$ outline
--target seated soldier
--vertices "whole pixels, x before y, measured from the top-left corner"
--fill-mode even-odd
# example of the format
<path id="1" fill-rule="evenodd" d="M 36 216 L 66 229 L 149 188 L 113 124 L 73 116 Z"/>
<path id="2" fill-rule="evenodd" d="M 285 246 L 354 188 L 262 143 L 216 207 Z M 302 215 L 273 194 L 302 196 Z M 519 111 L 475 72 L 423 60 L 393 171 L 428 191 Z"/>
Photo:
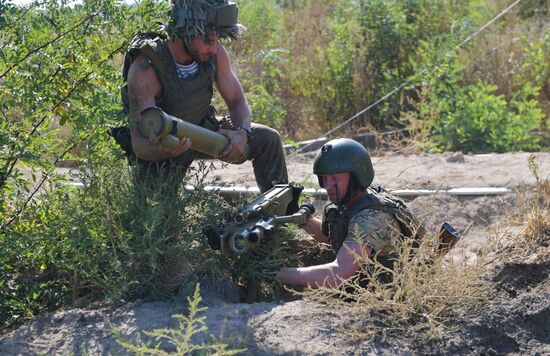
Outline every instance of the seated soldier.
<path id="1" fill-rule="evenodd" d="M 129 114 L 129 128 L 115 128 L 112 133 L 132 161 L 137 160 L 144 172 L 152 172 L 154 177 L 156 171 L 166 171 L 181 180 L 194 159 L 202 157 L 193 148 L 190 138 L 182 137 L 175 147 L 166 147 L 143 136 L 138 129 L 143 114 L 154 109 L 158 112 L 211 130 L 227 137 L 229 143 L 217 158 L 227 162 L 238 163 L 251 159 L 256 180 L 261 192 L 269 190 L 274 182 L 287 182 L 287 171 L 282 142 L 278 132 L 266 126 L 251 122 L 251 113 L 240 82 L 232 69 L 228 53 L 219 40 L 225 38 L 238 39 L 245 28 L 238 22 L 238 10 L 236 4 L 227 0 L 172 0 L 171 20 L 166 29 L 168 36 L 162 33 L 140 33 L 132 41 L 125 58 L 123 76 L 127 83 L 122 90 L 123 103 Z M 212 105 L 215 86 L 228 108 L 230 119 L 219 122 L 215 115 L 216 111 Z"/>
<path id="2" fill-rule="evenodd" d="M 329 199 L 332 203 L 325 207 L 323 220 L 312 218 L 302 227 L 317 241 L 331 244 L 337 258 L 329 263 L 307 267 L 291 268 L 281 268 L 277 275 L 277 280 L 282 283 L 317 288 L 322 286 L 329 287 L 338 287 L 347 279 L 357 274 L 361 267 L 360 262 L 363 258 L 375 258 L 385 266 L 391 267 L 397 247 L 403 236 L 413 236 L 411 225 L 414 221 L 403 202 L 378 189 L 370 187 L 374 177 L 374 171 L 368 151 L 359 143 L 350 139 L 335 139 L 325 144 L 316 155 L 313 170 L 318 177 L 320 186 L 327 190 Z"/>

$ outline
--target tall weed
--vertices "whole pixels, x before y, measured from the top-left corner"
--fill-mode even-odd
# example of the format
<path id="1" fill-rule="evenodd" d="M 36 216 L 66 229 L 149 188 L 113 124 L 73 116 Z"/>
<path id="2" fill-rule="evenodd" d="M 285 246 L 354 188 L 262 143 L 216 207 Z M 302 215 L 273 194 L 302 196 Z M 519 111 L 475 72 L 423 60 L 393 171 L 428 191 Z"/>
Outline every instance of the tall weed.
<path id="1" fill-rule="evenodd" d="M 356 277 L 347 280 L 337 289 L 324 287 L 314 290 L 308 290 L 304 294 L 307 298 L 334 306 L 341 306 L 350 310 L 350 317 L 360 316 L 359 321 L 352 324 L 346 332 L 346 336 L 355 339 L 378 337 L 383 339 L 395 332 L 402 334 L 422 333 L 432 338 L 441 337 L 453 318 L 460 316 L 487 301 L 490 295 L 489 285 L 481 278 L 487 269 L 481 260 L 468 265 L 464 262 L 454 260 L 441 255 L 436 249 L 436 238 L 423 238 L 414 248 L 411 241 L 406 241 L 401 247 L 395 259 L 394 267 L 390 270 L 375 259 L 357 256 L 358 262 L 362 266 Z"/>
<path id="2" fill-rule="evenodd" d="M 198 315 L 208 308 L 199 306 L 202 301 L 199 284 L 197 283 L 193 296 L 188 298 L 189 309 L 187 315 L 177 314 L 172 316 L 178 320 L 178 329 L 163 328 L 144 332 L 151 340 L 148 342 L 144 342 L 139 334 L 135 336 L 135 340 L 129 340 L 123 336 L 121 332 L 115 329 L 113 330 L 116 340 L 125 350 L 138 355 L 177 355 L 200 354 L 233 355 L 244 352 L 246 350 L 232 349 L 226 344 L 217 340 L 215 336 L 209 334 L 204 317 Z M 175 351 L 164 351 L 167 349 Z M 154 341 L 155 345 L 151 346 Z"/>
<path id="3" fill-rule="evenodd" d="M 536 180 L 536 191 L 534 196 L 527 200 L 525 205 L 526 209 L 525 227 L 523 233 L 524 236 L 529 240 L 537 242 L 542 245 L 550 246 L 550 176 L 542 177 L 536 159 L 536 155 L 531 154 L 528 161 L 529 168 Z"/>

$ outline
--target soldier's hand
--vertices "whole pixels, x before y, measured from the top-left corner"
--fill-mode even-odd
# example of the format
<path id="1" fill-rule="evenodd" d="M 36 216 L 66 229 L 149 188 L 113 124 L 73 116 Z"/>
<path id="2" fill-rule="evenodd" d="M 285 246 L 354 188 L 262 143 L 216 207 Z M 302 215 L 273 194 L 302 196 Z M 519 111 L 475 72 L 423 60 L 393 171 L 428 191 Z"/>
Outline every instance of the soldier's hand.
<path id="1" fill-rule="evenodd" d="M 168 155 L 172 157 L 175 157 L 180 155 L 186 151 L 191 148 L 192 143 L 190 139 L 186 137 L 184 137 L 179 140 L 179 143 L 169 147 L 158 144 L 160 150 L 162 154 Z"/>
<path id="2" fill-rule="evenodd" d="M 229 143 L 222 153 L 219 155 L 219 159 L 228 162 L 242 162 L 246 157 L 247 153 L 247 141 L 248 141 L 246 132 L 243 130 L 236 130 L 238 131 L 231 130 L 219 129 L 218 133 L 219 133 L 225 136 L 229 139 Z"/>

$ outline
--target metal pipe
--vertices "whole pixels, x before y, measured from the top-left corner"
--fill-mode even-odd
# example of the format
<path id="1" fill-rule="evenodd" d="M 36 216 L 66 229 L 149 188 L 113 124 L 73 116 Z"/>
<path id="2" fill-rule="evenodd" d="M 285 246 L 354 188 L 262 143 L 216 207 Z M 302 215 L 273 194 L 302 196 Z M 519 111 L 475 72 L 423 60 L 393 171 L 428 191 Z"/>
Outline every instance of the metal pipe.
<path id="1" fill-rule="evenodd" d="M 403 199 L 408 200 L 421 196 L 447 195 L 476 197 L 481 196 L 495 196 L 513 193 L 512 189 L 504 187 L 478 187 L 476 188 L 457 188 L 433 190 L 431 189 L 406 189 L 388 190 L 391 194 Z M 259 195 L 259 189 L 256 187 L 242 187 L 206 186 L 202 189 L 206 191 L 214 192 L 225 198 L 235 199 Z M 305 188 L 302 193 L 308 195 L 313 196 L 318 199 L 323 200 L 328 200 L 326 189 Z M 69 181 L 64 184 L 80 187 L 84 187 L 83 183 Z M 184 189 L 191 190 L 196 189 L 193 185 L 186 185 Z"/>
<path id="2" fill-rule="evenodd" d="M 512 193 L 513 189 L 502 187 L 478 187 L 476 188 L 461 188 L 441 189 L 437 190 L 433 189 L 404 189 L 388 190 L 391 194 L 403 199 L 408 200 L 421 196 L 449 195 L 456 196 L 494 196 Z M 225 198 L 229 198 L 234 199 L 242 197 L 248 197 L 260 194 L 258 187 L 241 187 L 205 186 L 203 190 L 214 192 Z M 321 200 L 328 200 L 328 195 L 325 189 L 305 188 L 301 194 L 309 195 Z M 196 188 L 190 185 L 186 185 L 185 189 L 192 190 Z"/>

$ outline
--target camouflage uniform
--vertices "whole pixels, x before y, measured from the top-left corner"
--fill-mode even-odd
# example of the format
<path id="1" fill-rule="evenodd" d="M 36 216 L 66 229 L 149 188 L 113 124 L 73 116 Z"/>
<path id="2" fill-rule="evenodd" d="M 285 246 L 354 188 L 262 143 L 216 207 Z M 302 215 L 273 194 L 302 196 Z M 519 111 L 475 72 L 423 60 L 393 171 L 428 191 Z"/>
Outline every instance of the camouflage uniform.
<path id="1" fill-rule="evenodd" d="M 339 138 L 327 142 L 318 152 L 315 158 L 313 170 L 318 177 L 320 186 L 324 187 L 323 175 L 342 173 L 349 173 L 350 175 L 345 194 L 335 202 L 325 207 L 321 228 L 324 235 L 328 237 L 334 252 L 338 253 L 346 241 L 355 241 L 363 243 L 371 247 L 370 258 L 379 262 L 386 267 L 391 269 L 395 260 L 399 246 L 405 238 L 417 239 L 418 233 L 418 225 L 404 202 L 392 196 L 381 187 L 372 186 L 374 171 L 370 156 L 366 148 L 354 140 L 343 138 Z M 387 281 L 391 280 L 391 273 L 382 273 L 378 278 Z M 360 284 L 368 280 L 359 275 Z M 367 193 L 358 195 L 361 190 Z M 353 204 L 348 203 L 353 200 Z"/>
<path id="2" fill-rule="evenodd" d="M 344 247 L 344 242 L 359 242 L 372 248 L 368 256 L 372 261 L 376 261 L 389 269 L 393 269 L 394 262 L 397 256 L 397 249 L 400 243 L 403 239 L 403 233 L 397 218 L 393 213 L 380 210 L 381 206 L 377 206 L 378 210 L 367 208 L 362 210 L 356 211 L 360 206 L 347 212 L 345 209 L 331 208 L 327 209 L 323 221 L 323 233 L 328 236 L 334 252 L 336 255 Z M 382 282 L 386 283 L 392 281 L 392 273 L 379 271 L 377 274 L 377 279 Z M 366 274 L 360 273 L 355 280 L 361 287 L 367 287 L 369 278 Z M 350 286 L 346 287 L 346 292 L 353 293 L 355 287 Z M 368 274 L 373 273 L 373 264 L 367 267 Z"/>
<path id="3" fill-rule="evenodd" d="M 387 267 L 391 267 L 398 248 L 404 238 L 417 239 L 417 234 L 422 232 L 410 211 L 403 202 L 389 194 L 380 187 L 369 187 L 367 190 L 368 194 L 361 198 L 351 206 L 347 208 L 330 203 L 325 209 L 322 225 L 323 234 L 329 237 L 330 242 L 335 253 L 339 251 L 345 241 L 355 241 L 363 243 L 373 248 L 369 257 L 377 260 Z"/>
<path id="4" fill-rule="evenodd" d="M 356 241 L 369 246 L 372 250 L 371 257 L 377 256 L 380 260 L 386 260 L 395 254 L 397 247 L 402 239 L 402 235 L 397 220 L 389 213 L 377 210 L 365 209 L 354 215 L 350 220 L 347 233 L 344 242 L 349 241 Z"/>

